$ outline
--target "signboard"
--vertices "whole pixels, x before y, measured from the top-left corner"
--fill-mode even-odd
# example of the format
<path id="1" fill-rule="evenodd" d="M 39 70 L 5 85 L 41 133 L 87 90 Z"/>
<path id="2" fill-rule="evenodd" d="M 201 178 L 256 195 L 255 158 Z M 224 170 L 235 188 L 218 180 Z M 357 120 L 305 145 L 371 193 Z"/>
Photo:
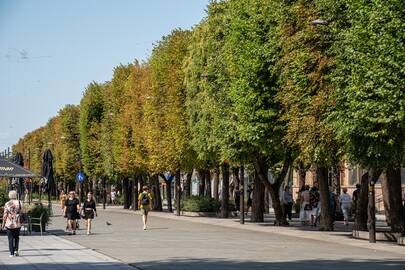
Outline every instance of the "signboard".
<path id="1" fill-rule="evenodd" d="M 83 172 L 79 172 L 76 176 L 76 181 L 80 182 L 78 183 L 83 183 L 85 180 L 85 176 Z"/>

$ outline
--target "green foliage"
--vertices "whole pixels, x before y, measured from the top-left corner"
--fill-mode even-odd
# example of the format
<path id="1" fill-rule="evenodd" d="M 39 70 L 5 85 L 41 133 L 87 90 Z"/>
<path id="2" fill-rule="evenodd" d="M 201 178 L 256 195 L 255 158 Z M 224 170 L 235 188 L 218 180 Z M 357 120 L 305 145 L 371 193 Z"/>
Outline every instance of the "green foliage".
<path id="1" fill-rule="evenodd" d="M 0 195 L 0 207 L 4 207 L 5 203 L 7 203 L 8 199 L 9 201 L 8 197 L 8 194 L 4 193 L 6 192 L 1 192 Z"/>
<path id="2" fill-rule="evenodd" d="M 145 105 L 145 144 L 148 155 L 148 164 L 149 170 L 153 173 L 160 173 L 164 171 L 175 171 L 180 168 L 189 169 L 193 167 L 189 165 L 193 158 L 193 153 L 189 146 L 188 139 L 190 135 L 187 128 L 186 121 L 186 116 L 184 106 L 185 97 L 183 64 L 190 38 L 190 31 L 185 31 L 176 29 L 169 35 L 164 37 L 154 48 L 149 63 L 151 83 L 151 88 L 148 93 Z"/>
<path id="3" fill-rule="evenodd" d="M 226 65 L 223 52 L 224 48 L 224 38 L 227 30 L 226 25 L 226 20 L 227 4 L 222 2 L 218 3 L 214 2 L 208 6 L 208 16 L 206 20 L 202 22 L 194 29 L 189 48 L 189 53 L 185 61 L 185 83 L 187 96 L 186 99 L 186 107 L 188 118 L 188 127 L 192 135 L 190 143 L 196 152 L 200 163 L 198 167 L 203 167 L 210 163 L 215 163 L 220 162 L 221 147 L 224 141 L 227 141 L 228 130 L 225 119 L 229 118 L 229 101 L 224 91 L 227 89 L 228 81 L 226 72 Z"/>
<path id="4" fill-rule="evenodd" d="M 329 96 L 333 89 L 329 79 L 330 70 L 334 67 L 329 51 L 331 44 L 331 36 L 329 28 L 325 26 L 310 24 L 314 20 L 324 17 L 316 1 L 297 0 L 289 2 L 279 19 L 279 34 L 278 42 L 281 49 L 280 58 L 277 62 L 277 68 L 280 73 L 280 90 L 277 96 L 283 106 L 283 112 L 282 119 L 287 122 L 287 133 L 285 137 L 285 142 L 298 149 L 300 160 L 308 164 L 314 163 L 329 166 L 334 164 L 338 146 L 334 139 L 333 129 L 324 123 L 333 104 Z"/>
<path id="5" fill-rule="evenodd" d="M 191 197 L 183 199 L 181 202 L 181 208 L 183 211 L 194 212 L 218 212 L 220 208 L 221 203 L 217 200 L 213 198 L 204 197 L 200 196 L 191 196 Z"/>
<path id="6" fill-rule="evenodd" d="M 61 143 L 60 141 L 61 146 L 60 163 L 62 173 L 66 179 L 70 181 L 74 181 L 76 175 L 80 168 L 79 159 L 80 161 L 80 153 L 79 124 L 78 126 L 80 112 L 78 106 L 70 105 L 66 105 L 63 109 L 59 111 L 59 115 L 61 123 Z"/>
<path id="7" fill-rule="evenodd" d="M 80 139 L 81 159 L 85 173 L 90 176 L 100 176 L 103 172 L 102 166 L 101 143 L 101 130 L 104 108 L 103 97 L 106 85 L 102 85 L 94 82 L 88 85 L 80 104 L 80 114 L 79 123 Z"/>
<path id="8" fill-rule="evenodd" d="M 332 26 L 338 38 L 333 50 L 336 57 L 336 70 L 333 74 L 333 80 L 336 86 L 334 97 L 336 101 L 334 110 L 330 117 L 331 122 L 337 133 L 337 137 L 351 161 L 361 165 L 366 168 L 376 168 L 399 167 L 404 162 L 405 144 L 405 52 L 404 48 L 405 10 L 405 2 L 400 0 L 386 1 L 379 0 L 369 1 L 362 0 L 358 1 L 347 0 L 342 3 L 345 9 L 345 18 L 347 25 L 337 24 Z"/>

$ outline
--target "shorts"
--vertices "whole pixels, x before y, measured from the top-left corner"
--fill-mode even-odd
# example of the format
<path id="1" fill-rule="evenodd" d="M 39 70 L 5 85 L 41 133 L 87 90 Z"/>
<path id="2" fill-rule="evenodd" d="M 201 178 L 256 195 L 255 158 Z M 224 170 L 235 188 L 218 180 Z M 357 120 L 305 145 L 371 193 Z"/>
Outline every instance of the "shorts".
<path id="1" fill-rule="evenodd" d="M 143 215 L 147 216 L 149 211 L 151 210 L 147 208 L 142 208 L 140 209 L 142 214 Z"/>
<path id="2" fill-rule="evenodd" d="M 67 219 L 70 220 L 75 220 L 80 219 L 80 216 L 78 212 L 68 212 L 67 215 Z"/>
<path id="3" fill-rule="evenodd" d="M 344 219 L 347 220 L 349 219 L 350 207 L 346 206 L 342 206 L 341 209 L 344 216 Z"/>

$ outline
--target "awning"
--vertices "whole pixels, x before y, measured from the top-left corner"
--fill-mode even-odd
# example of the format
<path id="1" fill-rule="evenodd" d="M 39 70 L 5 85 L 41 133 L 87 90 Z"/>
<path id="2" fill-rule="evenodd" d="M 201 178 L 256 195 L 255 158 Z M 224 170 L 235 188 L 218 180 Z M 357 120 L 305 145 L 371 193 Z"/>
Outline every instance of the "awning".
<path id="1" fill-rule="evenodd" d="M 0 158 L 0 177 L 12 177 L 23 178 L 30 177 L 28 178 L 36 177 L 38 176 L 34 173 L 16 164 L 6 160 Z"/>

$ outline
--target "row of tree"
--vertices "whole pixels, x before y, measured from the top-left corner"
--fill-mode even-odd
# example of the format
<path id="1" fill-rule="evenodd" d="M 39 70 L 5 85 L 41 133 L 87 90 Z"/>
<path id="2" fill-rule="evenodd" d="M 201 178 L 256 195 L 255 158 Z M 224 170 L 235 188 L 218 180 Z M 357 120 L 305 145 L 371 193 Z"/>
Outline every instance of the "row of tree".
<path id="1" fill-rule="evenodd" d="M 48 141 L 53 143 L 57 174 L 72 180 L 81 165 L 94 184 L 104 178 L 121 179 L 125 194 L 130 194 L 130 179 L 136 183 L 148 180 L 152 186 L 158 186 L 158 176 L 168 171 L 175 175 L 178 188 L 181 172 L 188 174 L 185 192 L 189 192 L 192 169 L 197 169 L 205 179 L 211 179 L 210 169 L 214 172 L 214 196 L 218 196 L 218 176 L 221 168 L 223 209 L 227 207 L 230 166 L 236 177 L 240 167 L 247 166 L 254 174 L 254 187 L 260 199 L 266 188 L 270 194 L 277 224 L 288 224 L 283 217 L 279 196 L 279 190 L 289 168 L 297 168 L 301 175 L 310 166 L 315 169 L 316 181 L 319 185 L 321 202 L 321 222 L 324 229 L 333 230 L 333 218 L 330 210 L 328 174 L 335 171 L 341 159 L 357 164 L 369 172 L 362 177 L 363 186 L 356 223 L 358 229 L 366 230 L 368 182 L 373 183 L 385 172 L 383 191 L 388 221 L 394 231 L 405 232 L 405 210 L 401 203 L 401 181 L 400 168 L 404 165 L 405 149 L 405 53 L 403 29 L 405 29 L 405 1 L 363 0 L 229 0 L 210 2 L 206 18 L 191 30 L 175 30 L 156 44 L 147 62 L 116 66 L 112 80 L 104 83 L 94 82 L 88 85 L 79 106 L 68 105 L 44 127 L 27 134 L 13 149 L 20 152 L 22 148 L 43 149 Z M 256 221 L 264 219 L 258 206 L 253 216 Z M 204 181 L 203 190 L 211 190 L 211 181 Z M 34 156 L 31 161 L 35 170 L 37 165 L 39 156 Z M 125 206 L 129 206 L 130 196 L 125 196 Z M 161 201 L 155 207 L 161 210 Z M 269 170 L 274 177 L 269 179 Z"/>

